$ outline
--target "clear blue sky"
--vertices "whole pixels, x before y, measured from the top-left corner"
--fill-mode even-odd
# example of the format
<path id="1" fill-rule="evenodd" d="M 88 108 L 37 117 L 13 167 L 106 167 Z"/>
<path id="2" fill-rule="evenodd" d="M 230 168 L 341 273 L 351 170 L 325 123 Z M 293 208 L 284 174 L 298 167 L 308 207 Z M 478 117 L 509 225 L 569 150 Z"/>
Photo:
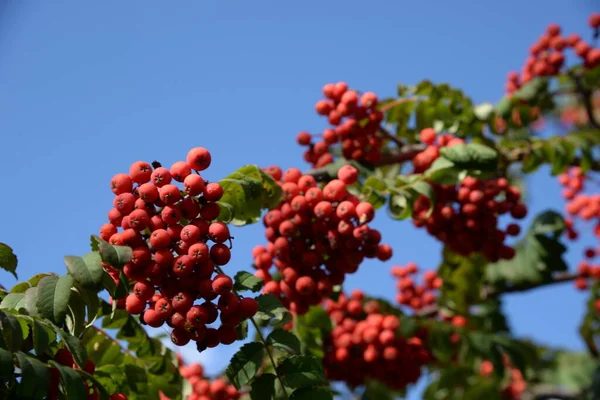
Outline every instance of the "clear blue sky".
<path id="1" fill-rule="evenodd" d="M 307 167 L 293 138 L 299 130 L 320 131 L 326 123 L 312 111 L 323 84 L 344 79 L 352 87 L 386 96 L 394 94 L 396 83 L 413 84 L 424 78 L 459 86 L 478 102 L 499 100 L 508 70 L 520 68 L 530 45 L 551 21 L 561 24 L 567 32 L 586 33 L 587 16 L 594 10 L 594 0 L 468 1 L 437 2 L 397 1 L 214 2 L 202 1 L 156 2 L 144 1 L 17 1 L 0 3 L 0 122 L 2 183 L 0 240 L 13 246 L 19 257 L 19 274 L 22 280 L 43 270 L 64 273 L 63 255 L 89 252 L 89 235 L 97 232 L 113 202 L 108 180 L 117 172 L 126 172 L 132 161 L 157 159 L 167 165 L 184 157 L 190 147 L 205 146 L 213 153 L 213 163 L 206 176 L 214 181 L 245 164 Z M 569 285 L 506 297 L 506 309 L 515 334 L 533 337 L 543 343 L 580 349 L 584 348 L 576 332 L 586 298 Z M 347 281 L 347 288 L 371 288 L 373 294 L 391 298 L 395 289 L 388 272 L 390 265 L 415 261 L 426 269 L 438 265 L 440 245 L 407 222 L 391 222 L 381 213 L 375 223 L 395 250 L 393 263 L 368 262 Z M 563 209 L 557 185 L 545 171 L 531 178 L 530 204 L 534 212 L 547 208 Z M 251 247 L 264 242 L 262 225 L 234 229 L 235 245 L 229 272 L 249 267 Z M 223 369 L 236 346 L 205 355 L 209 373 Z M 581 253 L 582 243 L 569 252 L 569 260 L 576 263 Z M 0 270 L 0 283 L 11 287 L 15 279 Z"/>

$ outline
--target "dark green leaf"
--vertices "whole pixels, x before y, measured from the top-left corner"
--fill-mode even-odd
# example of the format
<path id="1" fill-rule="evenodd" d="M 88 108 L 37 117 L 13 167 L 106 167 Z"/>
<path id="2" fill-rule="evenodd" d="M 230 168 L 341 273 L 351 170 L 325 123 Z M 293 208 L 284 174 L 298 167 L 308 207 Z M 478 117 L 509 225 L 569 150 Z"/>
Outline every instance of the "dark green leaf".
<path id="1" fill-rule="evenodd" d="M 7 350 L 15 352 L 19 351 L 22 345 L 24 338 L 23 331 L 19 322 L 16 317 L 12 314 L 5 312 L 0 311 L 0 323 L 1 331 Z"/>
<path id="2" fill-rule="evenodd" d="M 59 277 L 55 276 L 48 276 L 43 278 L 38 284 L 37 297 L 37 309 L 40 316 L 48 319 L 57 324 L 62 324 L 64 320 L 68 307 L 68 303 L 71 295 L 71 288 L 74 282 L 72 277 L 68 275 Z"/>
<path id="3" fill-rule="evenodd" d="M 232 358 L 229 365 L 226 370 L 226 374 L 230 382 L 238 389 L 250 382 L 255 376 L 262 363 L 265 353 L 265 349 L 263 344 L 258 342 L 252 342 L 244 345 Z"/>
<path id="4" fill-rule="evenodd" d="M 56 340 L 56 336 L 54 332 L 45 325 L 44 325 L 37 320 L 32 318 L 33 347 L 37 355 L 42 355 L 48 348 L 49 344 L 54 342 Z"/>
<path id="5" fill-rule="evenodd" d="M 0 380 L 4 381 L 8 378 L 12 376 L 14 368 L 13 360 L 13 356 L 11 352 L 5 349 L 0 348 Z"/>
<path id="6" fill-rule="evenodd" d="M 292 388 L 298 388 L 322 384 L 326 383 L 323 367 L 320 361 L 315 357 L 307 355 L 303 355 L 299 356 L 292 356 L 285 358 L 281 364 L 277 368 L 277 372 L 283 379 L 285 386 Z"/>
<path id="7" fill-rule="evenodd" d="M 290 397 L 290 400 L 333 400 L 333 394 L 331 390 L 325 387 L 307 387 L 295 390 Z"/>
<path id="8" fill-rule="evenodd" d="M 255 318 L 265 321 L 269 321 L 269 325 L 278 328 L 283 326 L 290 322 L 292 318 L 289 312 L 274 295 L 267 294 L 262 294 L 255 298 L 259 305 L 259 310 L 255 316 Z"/>
<path id="9" fill-rule="evenodd" d="M 247 338 L 248 334 L 248 320 L 243 320 L 241 323 L 236 326 L 237 340 L 243 340 Z"/>
<path id="10" fill-rule="evenodd" d="M 19 395 L 34 399 L 41 399 L 45 397 L 50 383 L 50 373 L 48 367 L 38 360 L 28 356 L 21 352 L 16 352 L 17 357 L 21 371 L 21 380 L 18 389 Z"/>
<path id="11" fill-rule="evenodd" d="M 132 254 L 132 248 L 125 246 L 120 246 L 112 245 L 106 241 L 102 240 L 100 237 L 94 236 L 94 238 L 98 244 L 99 253 L 103 262 L 110 265 L 114 268 L 121 268 L 130 261 Z"/>
<path id="12" fill-rule="evenodd" d="M 560 242 L 560 236 L 565 228 L 564 221 L 560 214 L 551 211 L 547 211 L 538 215 L 534 220 L 525 238 L 516 245 L 516 256 L 510 260 L 504 260 L 488 265 L 486 269 L 486 279 L 491 283 L 500 288 L 508 286 L 515 286 L 539 283 L 550 280 L 555 272 L 567 271 L 568 267 L 563 257 L 566 247 Z"/>
<path id="13" fill-rule="evenodd" d="M 294 353 L 296 354 L 300 353 L 300 342 L 298 338 L 292 333 L 288 331 L 281 329 L 276 329 L 270 333 L 266 340 L 267 344 L 290 353 Z"/>
<path id="14" fill-rule="evenodd" d="M 239 271 L 234 278 L 234 289 L 239 292 L 249 290 L 253 292 L 259 291 L 262 287 L 265 281 L 246 271 Z"/>
<path id="15" fill-rule="evenodd" d="M 275 396 L 275 384 L 276 376 L 272 374 L 268 373 L 264 373 L 252 382 L 250 396 L 251 400 L 272 400 Z"/>
<path id="16" fill-rule="evenodd" d="M 55 325 L 51 325 L 54 331 L 61 339 L 67 348 L 71 353 L 75 362 L 80 368 L 84 367 L 88 359 L 87 351 L 78 338 L 71 335 Z"/>
<path id="17" fill-rule="evenodd" d="M 87 391 L 84 385 L 84 383 L 80 375 L 76 371 L 71 368 L 62 365 L 52 360 L 48 361 L 53 367 L 57 368 L 60 376 L 60 380 L 63 388 L 63 393 L 70 399 L 83 399 L 87 398 Z"/>
<path id="18" fill-rule="evenodd" d="M 102 260 L 98 252 L 90 252 L 82 257 L 70 256 L 65 256 L 64 259 L 67 269 L 76 282 L 85 288 L 94 289 L 99 289 L 102 283 L 102 278 L 104 271 L 101 265 Z"/>
<path id="19" fill-rule="evenodd" d="M 18 261 L 17 257 L 14 253 L 11 247 L 5 244 L 0 242 L 0 268 L 1 268 L 9 272 L 17 279 L 16 269 Z"/>

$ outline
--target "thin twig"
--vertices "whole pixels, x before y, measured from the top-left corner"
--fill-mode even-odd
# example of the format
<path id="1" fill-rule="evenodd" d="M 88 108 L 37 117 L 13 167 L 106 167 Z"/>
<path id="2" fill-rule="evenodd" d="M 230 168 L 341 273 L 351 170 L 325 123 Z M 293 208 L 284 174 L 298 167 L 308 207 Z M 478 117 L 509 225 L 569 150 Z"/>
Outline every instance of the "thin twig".
<path id="1" fill-rule="evenodd" d="M 390 132 L 386 129 L 380 125 L 379 130 L 380 134 L 381 133 L 383 137 L 392 141 L 400 148 L 401 148 L 405 145 L 404 144 L 401 140 L 401 139 L 395 136 Z"/>
<path id="2" fill-rule="evenodd" d="M 482 290 L 482 300 L 493 299 L 505 294 L 512 293 L 523 292 L 538 288 L 544 287 L 560 283 L 570 282 L 582 276 L 576 273 L 563 273 L 552 278 L 552 280 L 538 283 L 533 283 L 521 285 L 517 285 L 498 289 L 491 287 L 484 287 Z M 416 313 L 417 316 L 422 317 L 431 317 L 437 315 L 439 308 L 436 304 L 423 308 Z"/>

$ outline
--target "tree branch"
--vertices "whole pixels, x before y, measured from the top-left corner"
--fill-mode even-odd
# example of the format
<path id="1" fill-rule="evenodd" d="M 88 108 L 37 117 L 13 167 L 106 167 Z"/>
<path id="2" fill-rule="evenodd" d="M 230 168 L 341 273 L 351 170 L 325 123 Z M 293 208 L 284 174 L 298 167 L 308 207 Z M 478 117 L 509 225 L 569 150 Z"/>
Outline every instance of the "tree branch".
<path id="1" fill-rule="evenodd" d="M 390 132 L 386 129 L 380 125 L 379 130 L 379 131 L 383 138 L 388 139 L 392 141 L 401 149 L 404 145 L 400 138 L 397 137 Z"/>
<path id="2" fill-rule="evenodd" d="M 581 276 L 576 273 L 566 272 L 568 273 L 557 274 L 552 280 L 536 283 L 532 283 L 521 285 L 517 285 L 499 289 L 497 289 L 490 287 L 484 287 L 482 290 L 482 298 L 483 300 L 496 298 L 505 294 L 523 292 L 538 288 L 566 282 L 570 282 Z M 439 312 L 439 308 L 436 304 L 423 308 L 414 314 L 417 316 L 422 317 L 433 317 Z"/>

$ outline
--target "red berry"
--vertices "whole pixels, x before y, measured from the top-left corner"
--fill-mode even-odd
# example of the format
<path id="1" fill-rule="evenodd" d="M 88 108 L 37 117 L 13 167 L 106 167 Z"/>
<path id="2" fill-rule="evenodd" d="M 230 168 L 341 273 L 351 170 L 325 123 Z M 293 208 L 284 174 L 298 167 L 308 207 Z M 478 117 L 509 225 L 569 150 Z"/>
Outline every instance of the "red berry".
<path id="1" fill-rule="evenodd" d="M 212 158 L 210 152 L 206 149 L 202 147 L 196 147 L 189 151 L 186 157 L 187 164 L 193 169 L 199 172 L 205 170 L 210 166 Z"/>

